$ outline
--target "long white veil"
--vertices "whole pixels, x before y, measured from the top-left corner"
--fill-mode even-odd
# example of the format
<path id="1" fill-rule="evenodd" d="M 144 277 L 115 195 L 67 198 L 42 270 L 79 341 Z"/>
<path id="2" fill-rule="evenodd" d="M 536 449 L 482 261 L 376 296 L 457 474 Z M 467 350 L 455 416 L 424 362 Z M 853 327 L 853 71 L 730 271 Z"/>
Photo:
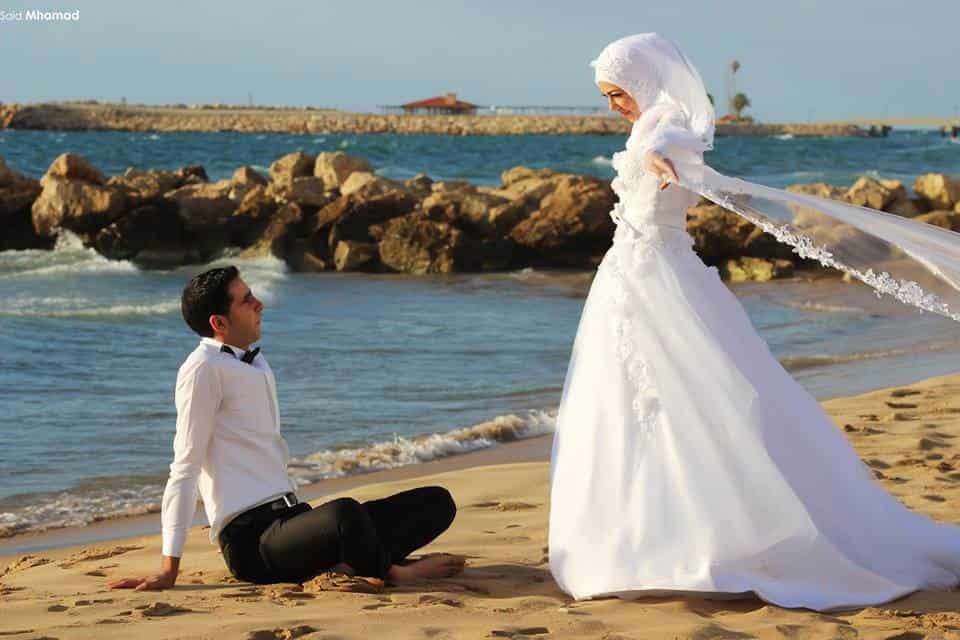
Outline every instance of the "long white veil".
<path id="1" fill-rule="evenodd" d="M 657 34 L 649 33 L 626 37 L 609 44 L 593 63 L 597 79 L 612 82 L 630 93 L 643 113 L 634 126 L 627 149 L 660 151 L 674 162 L 682 185 L 752 222 L 781 242 L 792 246 L 796 255 L 844 272 L 874 289 L 878 296 L 889 295 L 906 304 L 960 321 L 960 233 L 884 212 L 801 193 L 788 192 L 720 174 L 702 162 L 702 152 L 713 147 L 714 114 L 701 78 L 694 67 L 673 43 Z"/>

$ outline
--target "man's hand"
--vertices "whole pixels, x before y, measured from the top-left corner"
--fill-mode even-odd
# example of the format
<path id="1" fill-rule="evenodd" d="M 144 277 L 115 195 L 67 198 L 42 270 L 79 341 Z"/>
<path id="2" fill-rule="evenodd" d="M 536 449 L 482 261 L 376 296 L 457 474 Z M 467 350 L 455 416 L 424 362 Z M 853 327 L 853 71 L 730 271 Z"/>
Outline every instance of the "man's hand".
<path id="1" fill-rule="evenodd" d="M 161 573 L 151 576 L 145 576 L 134 578 L 126 578 L 113 581 L 107 584 L 108 588 L 115 589 L 123 588 L 130 589 L 134 589 L 139 591 L 146 590 L 161 590 L 171 588 L 175 585 L 179 569 L 180 557 L 162 556 L 162 562 Z"/>
<path id="2" fill-rule="evenodd" d="M 661 181 L 660 189 L 663 190 L 667 188 L 671 182 L 679 182 L 679 177 L 671 160 L 664 157 L 657 153 L 651 151 L 646 154 L 645 163 L 645 169 L 656 175 Z"/>
<path id="3" fill-rule="evenodd" d="M 122 588 L 134 589 L 138 591 L 147 590 L 161 590 L 171 588 L 175 585 L 176 578 L 176 574 L 164 573 L 151 576 L 147 576 L 121 579 L 108 583 L 107 586 L 112 589 L 124 589 Z"/>

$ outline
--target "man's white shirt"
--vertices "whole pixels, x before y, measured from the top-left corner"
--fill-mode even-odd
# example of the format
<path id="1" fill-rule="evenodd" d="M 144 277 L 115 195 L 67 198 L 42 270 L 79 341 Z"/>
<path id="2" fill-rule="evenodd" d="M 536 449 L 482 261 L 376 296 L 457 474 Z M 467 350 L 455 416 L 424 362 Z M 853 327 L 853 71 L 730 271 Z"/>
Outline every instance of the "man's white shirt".
<path id="1" fill-rule="evenodd" d="M 175 396 L 177 416 L 174 456 L 162 501 L 162 555 L 180 557 L 195 514 L 198 489 L 210 526 L 210 539 L 215 542 L 220 532 L 233 516 L 296 489 L 286 471 L 289 451 L 280 431 L 275 378 L 264 356 L 259 354 L 250 365 L 239 360 L 245 350 L 229 346 L 237 356 L 221 351 L 222 343 L 205 337 L 178 370 Z"/>

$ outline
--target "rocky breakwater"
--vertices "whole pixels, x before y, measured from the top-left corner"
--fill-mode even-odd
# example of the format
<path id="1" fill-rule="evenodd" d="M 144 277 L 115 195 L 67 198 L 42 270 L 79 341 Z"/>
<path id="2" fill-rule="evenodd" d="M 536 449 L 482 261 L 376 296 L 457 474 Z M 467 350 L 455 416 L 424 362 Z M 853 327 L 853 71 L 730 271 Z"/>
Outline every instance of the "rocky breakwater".
<path id="1" fill-rule="evenodd" d="M 158 106 L 117 104 L 90 102 L 59 102 L 55 103 L 0 105 L 0 128 L 54 130 L 114 130 L 150 132 L 197 131 L 211 132 L 224 131 L 317 134 L 342 133 L 360 134 L 505 135 L 628 135 L 631 124 L 624 119 L 607 115 L 552 115 L 530 114 L 470 115 L 422 115 L 355 113 L 327 109 L 280 107 L 233 107 L 222 105 L 172 105 Z M 796 136 L 866 136 L 869 132 L 854 125 L 832 124 L 774 124 L 754 123 L 728 124 L 720 123 L 716 130 L 718 136 L 768 136 L 788 134 Z"/>
<path id="2" fill-rule="evenodd" d="M 479 186 L 459 181 L 435 181 L 424 174 L 401 183 L 378 175 L 367 161 L 339 152 L 312 155 L 296 152 L 275 160 L 266 176 L 248 167 L 239 167 L 230 178 L 211 183 L 202 167 L 143 171 L 128 169 L 123 175 L 107 177 L 83 158 L 69 153 L 57 158 L 39 182 L 12 172 L 0 160 L 0 220 L 4 222 L 2 249 L 49 248 L 61 232 L 70 231 L 107 258 L 129 260 L 149 269 L 205 262 L 220 255 L 277 256 L 295 271 L 362 271 L 422 274 L 540 268 L 594 268 L 611 243 L 614 226 L 608 214 L 616 200 L 607 180 L 519 166 L 504 172 L 498 186 Z M 791 275 L 794 269 L 814 266 L 798 262 L 791 250 L 740 217 L 704 200 L 688 212 L 688 228 L 700 256 L 731 280 L 764 280 Z M 945 175 L 930 174 L 917 178 L 911 195 L 900 182 L 863 178 L 847 189 L 824 184 L 798 185 L 790 188 L 872 207 L 950 228 L 960 228 L 960 186 Z"/>

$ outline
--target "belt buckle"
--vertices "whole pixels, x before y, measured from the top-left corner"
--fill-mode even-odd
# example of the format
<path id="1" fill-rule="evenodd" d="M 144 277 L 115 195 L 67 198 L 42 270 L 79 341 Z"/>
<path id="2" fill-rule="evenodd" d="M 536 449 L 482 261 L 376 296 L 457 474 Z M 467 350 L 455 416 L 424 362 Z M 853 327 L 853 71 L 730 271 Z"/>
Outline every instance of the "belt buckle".
<path id="1" fill-rule="evenodd" d="M 283 501 L 289 509 L 299 503 L 295 495 L 291 494 L 285 494 L 281 497 Z M 293 496 L 292 498 L 289 496 Z"/>

